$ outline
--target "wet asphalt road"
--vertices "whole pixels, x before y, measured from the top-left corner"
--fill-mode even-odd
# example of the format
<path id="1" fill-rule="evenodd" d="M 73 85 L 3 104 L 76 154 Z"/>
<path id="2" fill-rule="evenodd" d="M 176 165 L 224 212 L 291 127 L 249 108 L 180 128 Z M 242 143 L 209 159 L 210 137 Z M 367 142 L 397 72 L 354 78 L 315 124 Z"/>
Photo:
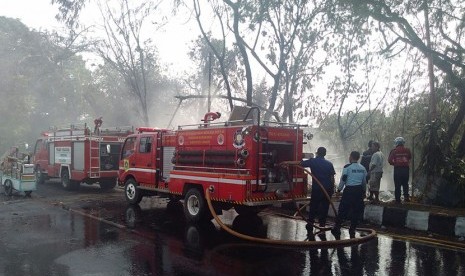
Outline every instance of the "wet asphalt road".
<path id="1" fill-rule="evenodd" d="M 185 224 L 181 204 L 167 204 L 166 200 L 157 198 L 144 198 L 139 207 L 126 205 L 121 189 L 103 193 L 97 186 L 82 185 L 80 190 L 71 192 L 63 191 L 58 183 L 47 182 L 28 198 L 18 193 L 10 198 L 0 194 L 0 275 L 465 275 L 465 251 L 416 241 L 397 240 L 385 235 L 379 235 L 374 239 L 359 245 L 339 248 L 311 249 L 266 246 L 242 241 L 223 231 L 213 222 L 196 225 Z M 306 235 L 305 222 L 265 213 L 254 217 L 238 216 L 233 210 L 223 213 L 222 219 L 234 229 L 253 236 L 287 240 L 304 240 Z M 326 233 L 326 239 L 333 239 L 332 234 Z M 347 237 L 344 231 L 342 238 Z"/>

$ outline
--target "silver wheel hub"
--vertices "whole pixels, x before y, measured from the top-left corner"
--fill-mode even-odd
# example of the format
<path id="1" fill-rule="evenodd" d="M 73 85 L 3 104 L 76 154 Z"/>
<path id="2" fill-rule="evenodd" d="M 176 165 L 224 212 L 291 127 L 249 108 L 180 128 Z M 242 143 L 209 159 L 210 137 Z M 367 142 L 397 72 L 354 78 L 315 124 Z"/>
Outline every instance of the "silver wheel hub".
<path id="1" fill-rule="evenodd" d="M 127 196 L 129 199 L 133 199 L 135 196 L 136 191 L 135 190 L 135 186 L 133 185 L 128 185 L 126 191 Z"/>
<path id="2" fill-rule="evenodd" d="M 192 215 L 196 215 L 199 213 L 200 207 L 199 201 L 197 197 L 193 195 L 191 195 L 187 200 L 187 208 L 190 214 Z"/>

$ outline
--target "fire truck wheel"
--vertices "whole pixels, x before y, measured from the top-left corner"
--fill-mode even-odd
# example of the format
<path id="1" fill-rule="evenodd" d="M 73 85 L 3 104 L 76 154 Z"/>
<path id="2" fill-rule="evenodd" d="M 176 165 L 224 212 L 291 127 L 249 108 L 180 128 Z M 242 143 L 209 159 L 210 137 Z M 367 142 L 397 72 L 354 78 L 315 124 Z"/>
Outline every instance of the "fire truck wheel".
<path id="1" fill-rule="evenodd" d="M 37 184 L 41 185 L 44 184 L 45 180 L 45 176 L 44 174 L 41 170 L 40 166 L 38 166 L 37 168 L 36 166 L 35 175 L 37 183 Z"/>
<path id="2" fill-rule="evenodd" d="M 11 180 L 6 180 L 4 184 L 4 189 L 5 195 L 10 196 L 12 195 L 13 188 L 13 184 L 12 184 Z"/>
<path id="3" fill-rule="evenodd" d="M 70 176 L 68 170 L 63 170 L 62 173 L 61 177 L 61 181 L 62 185 L 65 190 L 74 190 L 78 188 L 79 188 L 79 182 L 75 181 L 70 179 Z"/>
<path id="4" fill-rule="evenodd" d="M 195 188 L 191 188 L 185 195 L 184 206 L 184 213 L 187 221 L 190 222 L 196 223 L 207 219 L 207 208 L 205 199 L 201 191 Z"/>
<path id="5" fill-rule="evenodd" d="M 138 204 L 142 199 L 142 192 L 137 188 L 137 184 L 135 180 L 131 178 L 126 181 L 125 188 L 125 196 L 127 201 L 131 204 Z"/>

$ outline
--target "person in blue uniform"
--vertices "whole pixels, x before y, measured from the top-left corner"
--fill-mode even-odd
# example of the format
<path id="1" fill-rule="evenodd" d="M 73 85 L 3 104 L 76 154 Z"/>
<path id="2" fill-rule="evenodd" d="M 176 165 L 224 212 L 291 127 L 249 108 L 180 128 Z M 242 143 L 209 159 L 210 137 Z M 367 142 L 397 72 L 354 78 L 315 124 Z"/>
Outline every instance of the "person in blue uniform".
<path id="1" fill-rule="evenodd" d="M 360 158 L 360 153 L 357 151 L 352 151 L 349 158 L 350 163 L 344 166 L 339 184 L 337 190 L 338 193 L 343 190 L 342 196 L 334 226 L 331 231 L 334 236 L 339 240 L 341 231 L 340 230 L 342 222 L 348 217 L 349 213 L 351 214 L 350 219 L 351 220 L 349 232 L 351 238 L 355 238 L 355 231 L 364 205 L 363 201 L 366 189 L 366 179 L 367 171 L 358 161 Z"/>
<path id="2" fill-rule="evenodd" d="M 293 161 L 283 162 L 283 164 L 295 164 L 310 168 L 312 175 L 313 175 L 312 179 L 311 202 L 310 200 L 308 219 L 306 227 L 309 240 L 314 239 L 313 226 L 315 218 L 318 218 L 319 227 L 325 227 L 330 203 L 326 197 L 316 179 L 318 179 L 324 188 L 324 189 L 330 198 L 334 192 L 335 180 L 335 171 L 332 163 L 325 159 L 326 152 L 326 148 L 322 147 L 318 147 L 316 154 L 316 157 L 300 161 Z"/>

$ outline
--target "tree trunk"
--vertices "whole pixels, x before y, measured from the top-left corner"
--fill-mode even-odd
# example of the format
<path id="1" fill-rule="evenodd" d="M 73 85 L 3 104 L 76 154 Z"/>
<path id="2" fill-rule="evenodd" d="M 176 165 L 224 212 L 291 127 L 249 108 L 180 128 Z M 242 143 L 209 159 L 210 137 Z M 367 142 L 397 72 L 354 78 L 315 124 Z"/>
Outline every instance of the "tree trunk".
<path id="1" fill-rule="evenodd" d="M 233 26 L 234 34 L 236 39 L 237 45 L 241 54 L 244 64 L 246 76 L 246 100 L 248 106 L 252 106 L 253 102 L 252 94 L 253 92 L 253 88 L 252 75 L 248 56 L 244 42 L 240 34 L 239 29 L 239 21 L 241 16 L 239 10 L 238 3 L 234 3 L 229 0 L 224 0 L 224 2 L 230 6 L 233 10 L 234 17 L 233 20 Z"/>

